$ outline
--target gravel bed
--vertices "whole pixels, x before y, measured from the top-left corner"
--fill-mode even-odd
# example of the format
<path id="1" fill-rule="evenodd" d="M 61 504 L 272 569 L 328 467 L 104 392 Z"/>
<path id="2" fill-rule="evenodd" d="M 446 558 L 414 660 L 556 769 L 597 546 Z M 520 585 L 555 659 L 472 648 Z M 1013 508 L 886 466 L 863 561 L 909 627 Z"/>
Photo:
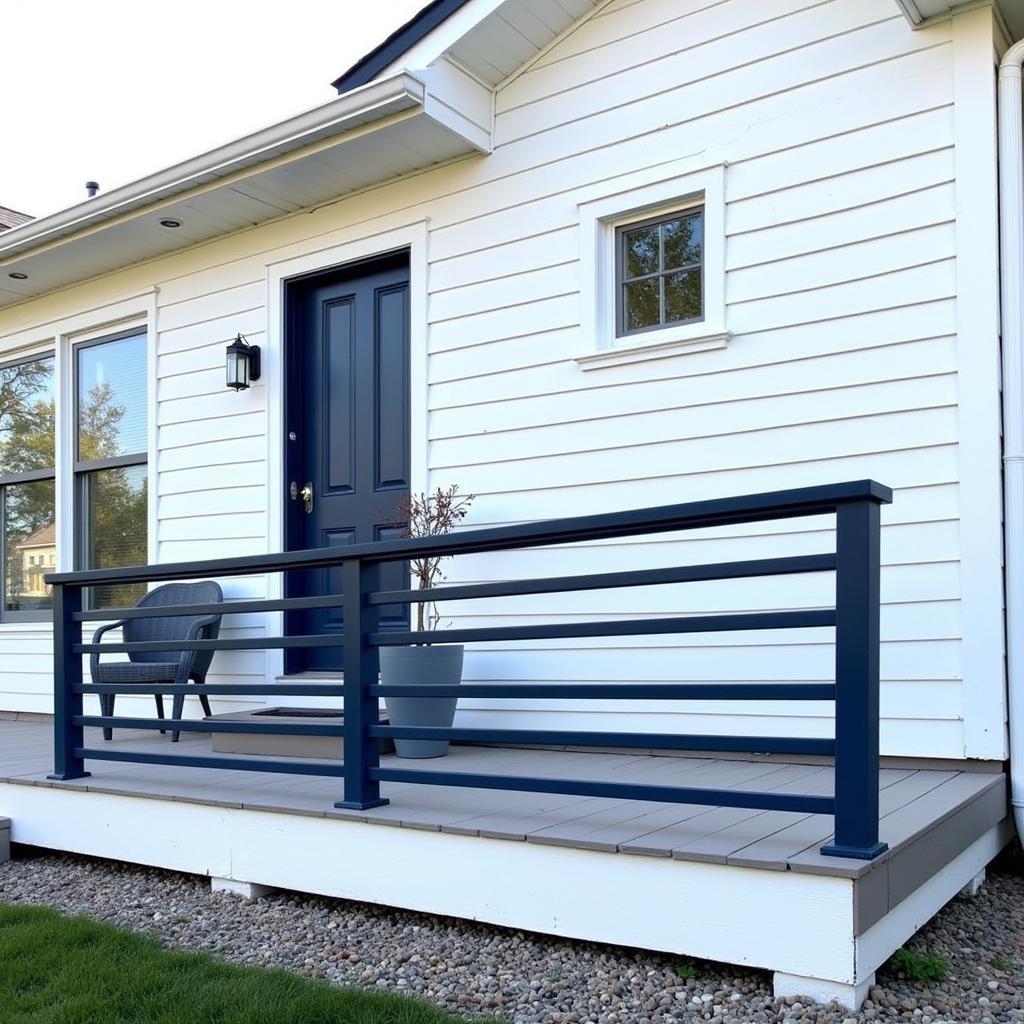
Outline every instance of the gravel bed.
<path id="1" fill-rule="evenodd" d="M 203 950 L 237 963 L 281 967 L 334 982 L 414 994 L 466 1017 L 496 1017 L 511 1024 L 676 1024 L 711 1021 L 717 1024 L 805 1021 L 851 1024 L 855 1021 L 980 1022 L 1024 1021 L 1024 878 L 1017 871 L 993 873 L 978 897 L 958 897 L 907 945 L 911 950 L 941 956 L 949 966 L 945 980 L 930 987 L 915 984 L 884 968 L 859 1015 L 852 1016 L 834 1005 L 824 1007 L 797 999 L 773 1000 L 768 973 L 505 930 L 472 923 L 330 899 L 281 892 L 254 903 L 226 894 L 212 895 L 207 879 L 89 858 L 20 851 L 15 860 L 0 866 L 0 902 L 51 906 L 68 913 L 82 913 L 130 929 L 157 935 L 167 946 Z M 681 978 L 676 970 L 685 962 L 696 976 Z"/>

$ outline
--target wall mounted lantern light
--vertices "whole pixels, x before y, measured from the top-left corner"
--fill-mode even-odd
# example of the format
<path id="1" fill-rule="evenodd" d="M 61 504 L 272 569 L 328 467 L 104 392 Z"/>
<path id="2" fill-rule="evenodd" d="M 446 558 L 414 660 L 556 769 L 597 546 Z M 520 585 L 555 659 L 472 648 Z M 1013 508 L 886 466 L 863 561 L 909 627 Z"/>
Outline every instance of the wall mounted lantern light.
<path id="1" fill-rule="evenodd" d="M 260 347 L 249 344 L 242 335 L 238 334 L 235 340 L 226 348 L 226 383 L 228 387 L 237 391 L 248 389 L 251 382 L 259 379 L 261 374 Z"/>

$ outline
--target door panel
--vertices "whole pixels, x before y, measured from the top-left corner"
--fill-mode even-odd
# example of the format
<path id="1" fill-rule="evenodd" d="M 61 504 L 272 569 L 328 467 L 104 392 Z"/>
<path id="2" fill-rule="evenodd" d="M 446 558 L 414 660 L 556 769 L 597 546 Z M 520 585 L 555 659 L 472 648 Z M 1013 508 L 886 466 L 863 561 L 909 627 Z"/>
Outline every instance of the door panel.
<path id="1" fill-rule="evenodd" d="M 409 283 L 406 256 L 341 270 L 288 288 L 287 382 L 285 460 L 288 482 L 312 485 L 312 509 L 307 513 L 303 501 L 286 498 L 286 542 L 289 550 L 361 543 L 397 536 L 397 529 L 382 526 L 382 518 L 390 516 L 409 487 Z M 339 647 L 286 652 L 286 671 L 341 669 L 341 610 L 335 608 L 286 615 L 288 634 L 339 635 Z M 315 596 L 341 593 L 341 569 L 287 574 L 287 596 Z M 406 566 L 384 566 L 381 585 L 389 589 L 409 586 Z M 408 608 L 382 608 L 382 628 L 407 628 Z"/>

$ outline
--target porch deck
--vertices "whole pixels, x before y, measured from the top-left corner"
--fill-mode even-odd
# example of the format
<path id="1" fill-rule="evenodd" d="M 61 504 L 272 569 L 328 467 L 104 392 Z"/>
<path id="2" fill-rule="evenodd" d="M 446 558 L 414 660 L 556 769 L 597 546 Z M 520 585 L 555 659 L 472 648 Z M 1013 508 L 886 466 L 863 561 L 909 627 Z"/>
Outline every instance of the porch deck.
<path id="1" fill-rule="evenodd" d="M 979 872 L 1012 835 L 1003 772 L 968 768 L 883 767 L 880 772 L 881 806 L 880 837 L 890 848 L 873 862 L 821 856 L 819 849 L 832 835 L 831 815 L 384 783 L 389 805 L 360 812 L 335 808 L 342 780 L 191 767 L 91 761 L 87 778 L 62 783 L 46 778 L 52 767 L 52 727 L 45 722 L 0 721 L 0 816 L 11 817 L 11 840 L 251 883 L 381 903 L 527 929 L 774 969 L 777 992 L 859 1003 L 879 964 Z M 832 793 L 834 770 L 829 764 L 778 758 L 746 759 L 455 745 L 447 758 L 430 762 L 438 770 L 680 785 L 815 795 Z M 118 729 L 111 744 L 119 750 L 169 753 L 170 736 Z M 211 748 L 207 733 L 183 733 L 179 753 L 204 754 Z M 87 730 L 87 745 L 103 745 L 98 730 Z"/>
<path id="2" fill-rule="evenodd" d="M 129 763 L 91 762 L 91 777 L 62 783 L 46 779 L 52 768 L 52 730 L 44 723 L 0 720 L 0 782 L 326 818 L 621 854 L 650 856 L 862 879 L 879 872 L 897 876 L 902 888 L 888 887 L 888 903 L 893 906 L 919 883 L 933 864 L 958 853 L 1006 816 L 1005 776 L 997 771 L 902 767 L 880 769 L 880 837 L 890 850 L 872 862 L 821 856 L 819 848 L 832 838 L 832 815 L 630 801 L 545 794 L 385 783 L 381 792 L 392 801 L 386 806 L 360 812 L 333 807 L 342 789 L 340 779 Z M 429 762 L 437 770 L 710 787 L 763 792 L 826 795 L 833 793 L 833 766 L 771 758 L 756 760 L 453 745 L 448 757 Z M 119 729 L 110 744 L 121 750 L 171 752 L 168 735 Z M 178 753 L 209 754 L 211 738 L 205 733 L 183 733 Z M 88 745 L 104 745 L 98 730 L 86 730 Z M 383 755 L 381 765 L 403 764 L 395 755 Z"/>

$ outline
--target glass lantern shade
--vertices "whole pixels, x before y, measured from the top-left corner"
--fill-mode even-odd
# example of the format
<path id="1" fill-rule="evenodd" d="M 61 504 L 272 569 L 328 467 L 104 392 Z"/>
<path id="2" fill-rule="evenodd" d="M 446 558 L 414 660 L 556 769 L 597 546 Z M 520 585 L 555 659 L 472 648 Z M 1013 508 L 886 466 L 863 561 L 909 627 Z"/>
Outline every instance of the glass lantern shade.
<path id="1" fill-rule="evenodd" d="M 259 379 L 260 373 L 260 350 L 258 346 L 250 346 L 239 333 L 231 345 L 227 346 L 226 353 L 226 386 L 237 391 L 248 389 L 252 381 Z"/>

